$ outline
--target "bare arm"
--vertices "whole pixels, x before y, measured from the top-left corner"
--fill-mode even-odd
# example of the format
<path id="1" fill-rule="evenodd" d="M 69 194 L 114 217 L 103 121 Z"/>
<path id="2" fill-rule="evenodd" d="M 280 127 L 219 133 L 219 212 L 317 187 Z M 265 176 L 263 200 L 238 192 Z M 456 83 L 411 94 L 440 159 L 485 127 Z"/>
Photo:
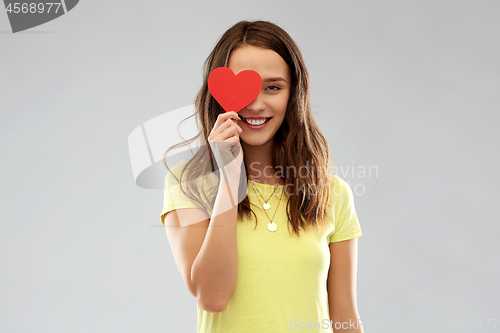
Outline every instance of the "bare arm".
<path id="1" fill-rule="evenodd" d="M 175 210 L 166 214 L 164 219 L 168 238 L 170 243 L 176 264 L 188 289 L 193 295 L 201 308 L 210 312 L 220 312 L 225 309 L 233 293 L 236 284 L 238 264 L 237 241 L 237 223 L 238 189 L 243 161 L 243 151 L 240 144 L 239 135 L 243 130 L 235 123 L 239 119 L 235 111 L 220 114 L 209 136 L 210 143 L 222 172 L 217 195 L 210 219 L 202 210 L 192 208 Z"/>
<path id="2" fill-rule="evenodd" d="M 195 298 L 200 307 L 209 312 L 222 312 L 227 305 L 236 285 L 238 260 L 236 234 L 237 226 L 237 202 L 234 198 L 237 194 L 237 190 L 231 185 L 232 192 L 229 192 L 229 187 L 222 178 L 212 214 L 211 220 L 203 211 L 194 208 L 173 210 L 165 215 L 166 232 L 176 264 L 188 289 Z M 229 196 L 233 192 L 233 199 Z"/>
<path id="3" fill-rule="evenodd" d="M 350 332 L 363 333 L 363 329 L 359 317 L 356 300 L 356 285 L 357 263 L 357 238 L 353 238 L 348 240 L 337 242 L 333 242 L 329 244 L 331 259 L 327 282 L 327 288 L 329 300 L 329 306 L 330 318 L 333 323 L 333 332 Z"/>

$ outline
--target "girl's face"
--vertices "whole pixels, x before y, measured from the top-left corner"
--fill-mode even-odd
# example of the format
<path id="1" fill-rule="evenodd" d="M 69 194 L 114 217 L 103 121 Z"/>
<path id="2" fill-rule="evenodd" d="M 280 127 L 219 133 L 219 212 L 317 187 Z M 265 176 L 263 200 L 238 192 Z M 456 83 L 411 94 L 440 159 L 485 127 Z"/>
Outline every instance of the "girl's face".
<path id="1" fill-rule="evenodd" d="M 291 79 L 289 67 L 279 54 L 272 50 L 248 45 L 245 45 L 232 51 L 228 63 L 228 67 L 236 74 L 244 70 L 254 70 L 262 77 L 262 88 L 260 93 L 256 99 L 250 104 L 237 113 L 248 120 L 253 119 L 259 124 L 263 121 L 267 121 L 262 125 L 251 125 L 246 121 L 240 120 L 236 121 L 243 131 L 240 135 L 240 139 L 248 145 L 262 145 L 272 140 L 275 134 L 281 125 L 284 119 L 290 92 Z"/>

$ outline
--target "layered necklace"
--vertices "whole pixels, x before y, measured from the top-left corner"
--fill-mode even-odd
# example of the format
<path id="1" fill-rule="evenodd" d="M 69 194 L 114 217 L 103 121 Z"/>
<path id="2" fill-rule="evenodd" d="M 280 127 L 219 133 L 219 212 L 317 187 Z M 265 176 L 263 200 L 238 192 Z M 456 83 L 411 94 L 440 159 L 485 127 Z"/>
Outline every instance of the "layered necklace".
<path id="1" fill-rule="evenodd" d="M 267 213 L 267 209 L 268 211 L 271 207 L 272 206 L 268 202 L 275 192 L 277 187 L 279 186 L 279 184 L 275 186 L 274 190 L 270 197 L 266 200 L 265 199 L 260 192 L 255 186 L 253 181 L 251 179 L 250 182 L 255 191 L 258 192 L 264 201 L 264 203 L 260 202 L 260 199 L 257 198 L 260 203 L 262 204 L 262 208 L 263 208 L 266 215 L 269 220 L 267 227 L 270 232 L 275 232 L 277 229 L 277 224 L 273 221 L 280 204 L 283 193 L 283 191 L 282 191 L 279 202 L 272 219 L 269 219 L 269 215 Z"/>

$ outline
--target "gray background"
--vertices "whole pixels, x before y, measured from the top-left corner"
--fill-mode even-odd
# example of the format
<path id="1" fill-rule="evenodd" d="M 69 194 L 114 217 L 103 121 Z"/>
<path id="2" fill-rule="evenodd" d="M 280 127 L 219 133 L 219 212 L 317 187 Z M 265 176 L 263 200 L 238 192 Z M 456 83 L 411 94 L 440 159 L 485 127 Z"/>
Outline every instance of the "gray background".
<path id="1" fill-rule="evenodd" d="M 311 76 L 315 117 L 328 138 L 335 165 L 345 168 L 338 175 L 365 193 L 354 196 L 363 235 L 359 240 L 358 309 L 366 331 L 447 331 L 444 324 L 499 318 L 498 207 L 499 120 L 500 56 L 499 1 L 249 1 L 164 2 L 161 1 L 81 1 L 71 12 L 55 20 L 22 33 L 11 34 L 6 12 L 0 13 L 1 76 L 0 97 L 1 214 L 0 245 L 0 332 L 194 332 L 196 328 L 196 306 L 177 271 L 160 218 L 163 191 L 142 189 L 134 184 L 126 141 L 131 130 L 155 116 L 192 103 L 201 83 L 202 63 L 224 31 L 241 19 L 268 19 L 280 25 L 294 38 L 304 55 Z M 345 172 L 347 167 L 378 167 L 378 175 L 364 178 Z M 427 328 L 429 321 L 439 324 L 439 329 Z"/>

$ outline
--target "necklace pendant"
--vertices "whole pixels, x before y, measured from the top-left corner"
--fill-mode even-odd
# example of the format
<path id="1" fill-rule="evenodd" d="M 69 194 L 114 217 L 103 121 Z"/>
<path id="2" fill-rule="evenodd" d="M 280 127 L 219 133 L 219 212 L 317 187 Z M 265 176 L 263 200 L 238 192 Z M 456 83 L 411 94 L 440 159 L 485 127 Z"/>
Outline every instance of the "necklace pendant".
<path id="1" fill-rule="evenodd" d="M 277 225 L 273 222 L 272 221 L 268 223 L 267 227 L 269 231 L 274 232 L 277 230 Z"/>
<path id="2" fill-rule="evenodd" d="M 267 202 L 266 201 L 263 205 L 263 207 L 265 210 L 269 210 L 271 207 L 271 205 Z"/>

